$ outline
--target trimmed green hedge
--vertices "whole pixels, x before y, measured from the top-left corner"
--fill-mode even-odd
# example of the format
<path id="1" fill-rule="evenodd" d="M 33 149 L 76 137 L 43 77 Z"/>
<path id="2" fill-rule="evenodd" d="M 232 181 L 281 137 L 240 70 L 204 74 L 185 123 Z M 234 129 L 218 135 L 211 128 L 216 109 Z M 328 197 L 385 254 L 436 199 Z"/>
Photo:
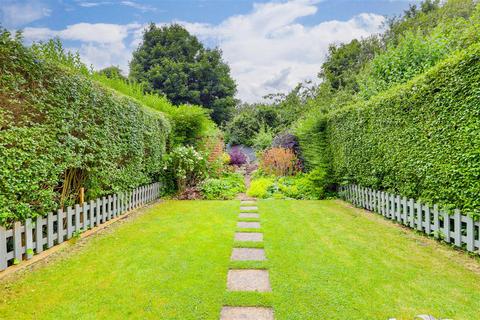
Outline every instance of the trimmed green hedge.
<path id="1" fill-rule="evenodd" d="M 93 198 L 121 190 L 135 187 L 158 180 L 162 171 L 162 157 L 165 151 L 165 144 L 171 126 L 162 113 L 148 110 L 134 100 L 116 95 L 109 89 L 104 89 L 85 76 L 45 60 L 39 60 L 32 49 L 23 46 L 20 39 L 13 39 L 4 30 L 0 36 L 0 224 L 6 224 L 16 220 L 43 214 L 60 206 L 71 204 L 77 200 L 79 185 L 86 188 L 87 198 Z"/>
<path id="2" fill-rule="evenodd" d="M 422 200 L 429 203 L 437 203 L 449 208 L 460 208 L 479 218 L 480 214 L 480 45 L 474 45 L 438 64 L 427 72 L 403 85 L 397 86 L 365 102 L 358 103 L 334 112 L 328 117 L 325 131 L 331 156 L 331 168 L 334 181 L 340 184 L 357 183 L 363 186 L 386 190 Z"/>

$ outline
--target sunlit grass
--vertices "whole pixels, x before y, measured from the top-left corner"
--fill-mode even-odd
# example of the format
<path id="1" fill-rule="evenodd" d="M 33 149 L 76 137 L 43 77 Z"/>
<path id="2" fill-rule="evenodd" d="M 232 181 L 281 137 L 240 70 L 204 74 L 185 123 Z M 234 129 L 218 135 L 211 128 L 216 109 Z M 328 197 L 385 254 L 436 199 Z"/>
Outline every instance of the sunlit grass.
<path id="1" fill-rule="evenodd" d="M 226 276 L 233 242 L 235 219 L 238 214 L 239 201 L 168 201 L 156 206 L 135 220 L 121 226 L 113 232 L 93 238 L 80 253 L 37 270 L 9 284 L 0 284 L 0 319 L 214 319 L 218 318 L 226 286 Z"/>
<path id="2" fill-rule="evenodd" d="M 276 319 L 389 319 L 412 319 L 419 314 L 431 314 L 438 318 L 467 319 L 477 319 L 480 308 L 480 273 L 473 272 L 465 266 L 474 264 L 479 271 L 480 264 L 463 253 L 458 253 L 447 247 L 395 225 L 379 216 L 350 208 L 336 201 L 259 201 L 259 210 L 262 214 L 266 254 L 269 260 L 271 282 Z"/>

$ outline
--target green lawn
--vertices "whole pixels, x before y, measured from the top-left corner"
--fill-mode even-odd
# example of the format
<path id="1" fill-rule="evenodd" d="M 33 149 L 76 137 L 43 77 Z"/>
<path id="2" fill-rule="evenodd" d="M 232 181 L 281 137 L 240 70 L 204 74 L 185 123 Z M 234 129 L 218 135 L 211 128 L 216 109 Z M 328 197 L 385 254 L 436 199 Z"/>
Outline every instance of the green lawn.
<path id="1" fill-rule="evenodd" d="M 219 315 L 226 286 L 226 278 L 239 205 L 239 201 L 168 201 L 158 205 L 133 221 L 122 225 L 115 232 L 96 237 L 80 253 L 37 270 L 8 285 L 0 283 L 0 319 L 196 319 L 216 319 Z"/>
<path id="2" fill-rule="evenodd" d="M 67 256 L 7 283 L 0 283 L 0 319 L 218 319 L 222 305 L 253 305 L 274 306 L 276 320 L 313 319 L 411 319 L 420 313 L 458 320 L 465 319 L 477 319 L 480 308 L 480 270 L 480 262 L 410 231 L 399 227 L 377 215 L 350 208 L 338 201 L 297 201 L 265 200 L 259 202 L 260 219 L 265 240 L 263 244 L 235 242 L 236 246 L 265 247 L 269 262 L 229 262 L 239 207 L 239 201 L 167 201 L 152 208 L 133 220 L 115 227 L 111 232 L 95 236 L 82 248 Z M 227 269 L 234 268 L 267 268 L 270 274 L 273 293 L 238 293 L 226 292 Z"/>
<path id="3" fill-rule="evenodd" d="M 265 248 L 269 261 L 273 293 L 273 305 L 277 319 L 385 319 L 391 318 L 412 319 L 419 314 L 432 314 L 438 318 L 469 319 L 478 319 L 480 310 L 480 274 L 470 270 L 464 266 L 469 264 L 479 270 L 480 264 L 474 260 L 412 232 L 402 229 L 374 214 L 366 214 L 359 210 L 349 208 L 337 201 L 276 201 L 260 201 L 259 210 L 262 214 L 262 224 L 265 234 Z"/>

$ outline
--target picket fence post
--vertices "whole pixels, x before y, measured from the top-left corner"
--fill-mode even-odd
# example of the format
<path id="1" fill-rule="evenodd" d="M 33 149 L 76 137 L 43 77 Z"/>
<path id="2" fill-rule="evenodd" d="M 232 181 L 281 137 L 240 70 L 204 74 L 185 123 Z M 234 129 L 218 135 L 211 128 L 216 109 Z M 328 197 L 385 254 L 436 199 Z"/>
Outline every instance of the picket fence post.
<path id="1" fill-rule="evenodd" d="M 6 231 L 4 227 L 0 226 L 0 271 L 5 270 L 7 267 L 7 246 L 6 235 Z"/>

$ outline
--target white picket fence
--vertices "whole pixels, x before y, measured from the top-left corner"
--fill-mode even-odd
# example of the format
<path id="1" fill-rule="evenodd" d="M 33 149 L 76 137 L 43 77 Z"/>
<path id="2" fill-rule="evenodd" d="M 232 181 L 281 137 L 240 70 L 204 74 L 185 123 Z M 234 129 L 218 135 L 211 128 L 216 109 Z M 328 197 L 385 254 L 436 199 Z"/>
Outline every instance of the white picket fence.
<path id="1" fill-rule="evenodd" d="M 469 216 L 461 214 L 460 210 L 456 209 L 450 214 L 443 210 L 439 209 L 438 205 L 429 206 L 417 200 L 407 198 L 381 191 L 374 190 L 355 185 L 341 186 L 339 190 L 340 197 L 356 206 L 375 212 L 382 215 L 386 218 L 390 219 L 416 230 L 472 252 L 480 254 L 480 222 L 474 220 Z"/>
<path id="2" fill-rule="evenodd" d="M 98 226 L 129 211 L 159 198 L 160 192 L 160 183 L 155 183 L 145 186 L 139 187 L 134 190 L 96 199 L 82 205 L 78 204 L 65 210 L 60 209 L 55 213 L 50 213 L 45 217 L 38 217 L 34 219 L 27 219 L 23 222 L 16 222 L 11 229 L 7 230 L 0 226 L 0 271 L 23 260 L 30 260 L 34 255 L 70 239 L 76 234 Z"/>

